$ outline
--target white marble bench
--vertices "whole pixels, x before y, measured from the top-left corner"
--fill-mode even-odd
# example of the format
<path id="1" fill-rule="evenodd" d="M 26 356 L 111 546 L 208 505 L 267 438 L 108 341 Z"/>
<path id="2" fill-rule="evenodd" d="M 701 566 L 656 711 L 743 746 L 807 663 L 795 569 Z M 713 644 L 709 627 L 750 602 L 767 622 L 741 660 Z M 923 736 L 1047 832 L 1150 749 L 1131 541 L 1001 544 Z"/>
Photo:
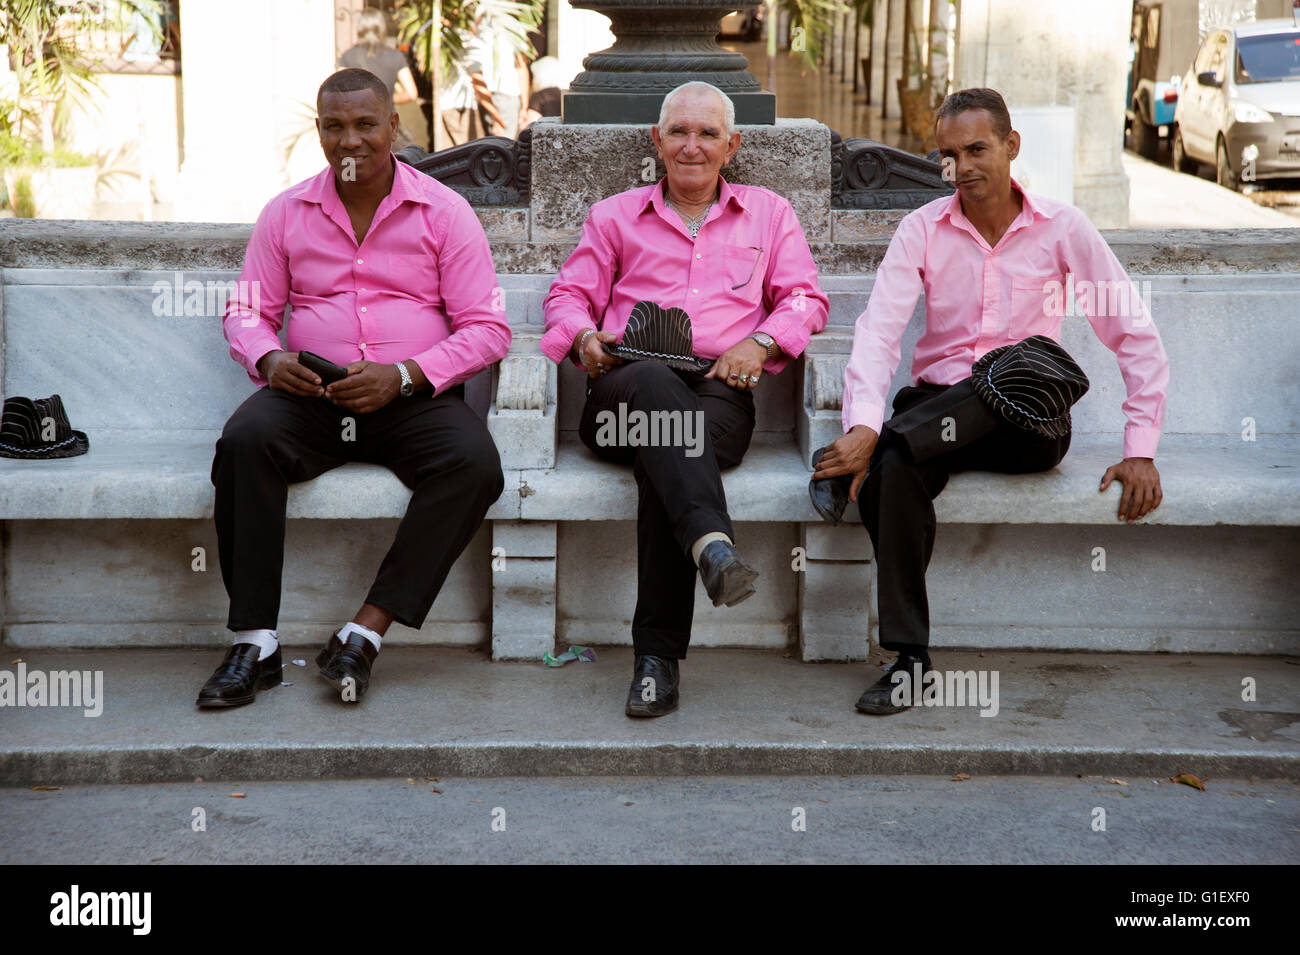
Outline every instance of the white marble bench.
<path id="1" fill-rule="evenodd" d="M 1300 524 L 1294 307 L 1300 275 L 1171 276 L 1153 280 L 1155 312 L 1174 366 L 1168 420 L 1159 456 L 1166 502 L 1139 527 L 1116 526 L 1117 489 L 1097 494 L 1098 477 L 1120 457 L 1123 387 L 1115 363 L 1081 318 L 1067 319 L 1062 339 L 1093 378 L 1093 389 L 1076 410 L 1075 443 L 1060 468 L 1033 476 L 957 475 L 939 500 L 940 538 L 932 571 L 932 614 L 937 645 L 1255 652 L 1296 652 L 1296 528 Z M 209 467 L 220 426 L 252 386 L 228 356 L 215 317 L 158 317 L 151 308 L 153 282 L 167 274 L 143 270 L 9 268 L 4 271 L 5 394 L 62 394 L 75 426 L 90 433 L 91 451 L 81 458 L 0 463 L 5 581 L 0 613 L 6 640 L 17 646 L 205 645 L 224 641 L 225 596 L 217 572 Z M 554 643 L 626 643 L 635 590 L 635 489 L 630 470 L 598 461 L 576 440 L 583 374 L 548 362 L 536 349 L 548 276 L 502 275 L 515 341 L 507 360 L 467 385 L 467 399 L 488 417 L 506 472 L 506 489 L 455 570 L 423 630 L 399 641 L 450 644 L 490 642 L 498 658 L 534 658 Z M 736 608 L 718 611 L 697 594 L 696 644 L 796 648 L 808 660 L 862 658 L 875 621 L 869 542 L 852 506 L 840 528 L 821 525 L 807 498 L 808 452 L 839 434 L 839 389 L 854 320 L 870 287 L 870 276 L 825 276 L 833 324 L 787 372 L 764 383 L 754 444 L 743 465 L 723 477 L 740 540 L 762 572 L 760 594 Z M 291 489 L 282 630 L 288 642 L 314 643 L 363 593 L 409 496 L 397 479 L 376 465 L 350 464 Z M 232 278 L 221 271 L 186 273 L 197 280 Z M 919 312 L 903 346 L 906 357 L 920 327 Z M 1255 440 L 1242 440 L 1246 417 L 1255 418 Z"/>

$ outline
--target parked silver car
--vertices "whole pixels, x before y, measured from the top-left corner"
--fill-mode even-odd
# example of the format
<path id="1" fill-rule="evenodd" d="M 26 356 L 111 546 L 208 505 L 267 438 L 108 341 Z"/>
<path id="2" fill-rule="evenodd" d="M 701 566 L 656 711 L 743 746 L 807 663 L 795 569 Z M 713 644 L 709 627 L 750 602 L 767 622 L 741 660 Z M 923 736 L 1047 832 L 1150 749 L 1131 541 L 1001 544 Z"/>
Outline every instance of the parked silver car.
<path id="1" fill-rule="evenodd" d="M 1219 184 L 1236 191 L 1243 182 L 1300 175 L 1300 25 L 1292 19 L 1274 19 L 1213 30 L 1207 35 L 1183 79 L 1176 109 L 1172 156 L 1175 169 L 1196 173 L 1199 162 L 1214 163 Z"/>

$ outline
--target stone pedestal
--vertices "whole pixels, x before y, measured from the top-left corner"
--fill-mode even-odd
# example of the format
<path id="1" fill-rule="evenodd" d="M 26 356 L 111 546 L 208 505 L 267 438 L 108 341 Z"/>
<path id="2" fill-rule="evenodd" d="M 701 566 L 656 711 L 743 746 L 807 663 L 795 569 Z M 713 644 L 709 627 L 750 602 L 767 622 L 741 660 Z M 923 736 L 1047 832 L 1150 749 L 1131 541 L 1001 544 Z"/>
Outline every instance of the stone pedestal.
<path id="1" fill-rule="evenodd" d="M 533 126 L 531 212 L 533 241 L 577 239 L 592 203 L 628 189 L 656 182 L 666 174 L 651 141 L 649 125 L 576 125 L 543 120 Z M 812 120 L 780 119 L 772 126 L 741 126 L 742 142 L 736 157 L 721 172 L 729 182 L 760 185 L 789 199 L 810 243 L 830 241 L 831 162 L 830 129 Z"/>

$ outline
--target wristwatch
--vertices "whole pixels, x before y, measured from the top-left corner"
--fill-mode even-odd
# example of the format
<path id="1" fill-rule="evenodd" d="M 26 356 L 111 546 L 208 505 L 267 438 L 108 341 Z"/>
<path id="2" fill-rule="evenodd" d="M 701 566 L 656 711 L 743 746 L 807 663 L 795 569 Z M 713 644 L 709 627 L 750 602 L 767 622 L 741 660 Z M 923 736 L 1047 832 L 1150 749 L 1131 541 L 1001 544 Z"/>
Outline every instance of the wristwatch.
<path id="1" fill-rule="evenodd" d="M 749 337 L 765 348 L 766 352 L 766 359 L 770 360 L 772 356 L 772 350 L 775 343 L 773 338 L 769 335 L 763 332 L 755 332 Z"/>
<path id="2" fill-rule="evenodd" d="M 410 397 L 414 391 L 413 381 L 403 362 L 397 362 L 396 366 L 401 376 L 400 394 L 404 397 Z"/>

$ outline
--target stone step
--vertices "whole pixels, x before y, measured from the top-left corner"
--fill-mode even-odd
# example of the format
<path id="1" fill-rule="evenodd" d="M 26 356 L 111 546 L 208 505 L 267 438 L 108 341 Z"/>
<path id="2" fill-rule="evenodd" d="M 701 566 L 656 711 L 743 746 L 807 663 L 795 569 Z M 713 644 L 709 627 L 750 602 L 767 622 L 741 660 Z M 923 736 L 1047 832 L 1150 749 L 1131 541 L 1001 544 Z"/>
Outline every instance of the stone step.
<path id="1" fill-rule="evenodd" d="M 1296 658 L 935 651 L 935 665 L 944 670 L 985 671 L 989 691 L 997 674 L 997 713 L 984 717 L 979 706 L 918 707 L 890 718 L 862 716 L 852 706 L 863 688 L 883 672 L 874 664 L 808 665 L 777 651 L 696 650 L 682 665 L 682 708 L 660 720 L 632 721 L 622 713 L 633 659 L 628 648 L 597 649 L 599 660 L 550 670 L 539 663 L 496 664 L 468 649 L 387 648 L 377 661 L 371 690 L 358 705 L 343 704 L 315 673 L 312 648 L 286 649 L 285 686 L 261 692 L 253 705 L 227 711 L 199 711 L 192 702 L 220 656 L 189 650 L 3 651 L 0 682 L 15 681 L 20 658 L 26 673 L 84 670 L 102 673 L 102 713 L 88 718 L 84 707 L 0 707 L 0 786 L 222 780 L 452 776 L 955 774 L 1170 776 L 1300 778 L 1300 662 Z M 1243 701 L 1245 684 L 1253 688 L 1254 701 Z"/>

